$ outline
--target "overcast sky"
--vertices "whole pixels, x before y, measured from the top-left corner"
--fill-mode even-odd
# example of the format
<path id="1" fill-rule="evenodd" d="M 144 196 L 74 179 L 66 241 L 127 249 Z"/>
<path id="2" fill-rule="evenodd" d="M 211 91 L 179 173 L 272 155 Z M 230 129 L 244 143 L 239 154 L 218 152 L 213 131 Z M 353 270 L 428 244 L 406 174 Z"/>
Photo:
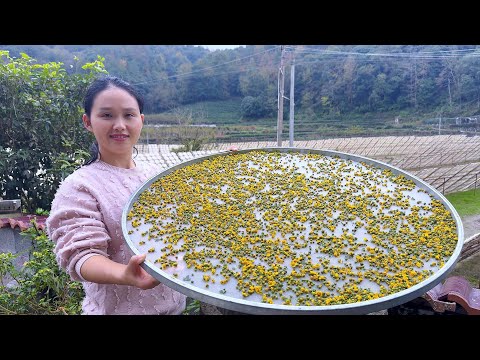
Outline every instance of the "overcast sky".
<path id="1" fill-rule="evenodd" d="M 207 48 L 211 50 L 224 49 L 231 49 L 236 48 L 241 46 L 243 47 L 246 45 L 198 45 Z"/>

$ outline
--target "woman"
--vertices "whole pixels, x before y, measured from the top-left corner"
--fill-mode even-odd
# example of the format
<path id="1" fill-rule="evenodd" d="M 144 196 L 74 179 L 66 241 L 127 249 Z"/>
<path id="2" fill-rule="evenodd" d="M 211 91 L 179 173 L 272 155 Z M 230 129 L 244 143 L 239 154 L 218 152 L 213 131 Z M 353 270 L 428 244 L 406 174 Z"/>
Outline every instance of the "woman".
<path id="1" fill-rule="evenodd" d="M 85 298 L 82 304 L 82 314 L 181 314 L 185 308 L 186 297 L 162 284 L 146 272 L 140 265 L 145 260 L 146 254 L 134 255 L 127 246 L 122 234 L 121 221 L 122 210 L 132 193 L 146 180 L 155 174 L 139 167 L 133 160 L 132 155 L 134 146 L 138 140 L 144 123 L 143 100 L 134 87 L 119 78 L 109 76 L 95 80 L 88 89 L 84 101 L 84 113 L 82 119 L 85 128 L 94 134 L 96 140 L 92 147 L 92 157 L 82 166 L 64 180 L 56 193 L 47 222 L 48 237 L 56 244 L 54 249 L 59 266 L 65 269 L 73 280 L 82 281 L 85 291 Z"/>

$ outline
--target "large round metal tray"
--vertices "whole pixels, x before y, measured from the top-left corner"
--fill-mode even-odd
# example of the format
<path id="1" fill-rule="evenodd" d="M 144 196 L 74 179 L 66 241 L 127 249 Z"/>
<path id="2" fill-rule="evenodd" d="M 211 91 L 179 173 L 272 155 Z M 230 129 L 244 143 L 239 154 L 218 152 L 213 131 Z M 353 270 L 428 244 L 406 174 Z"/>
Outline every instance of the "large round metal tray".
<path id="1" fill-rule="evenodd" d="M 215 306 L 247 314 L 364 314 L 385 309 L 402 304 L 420 296 L 442 281 L 453 268 L 460 254 L 463 245 L 464 237 L 463 225 L 457 212 L 444 196 L 431 186 L 420 179 L 400 169 L 379 161 L 356 155 L 334 151 L 302 148 L 278 147 L 239 150 L 235 152 L 227 151 L 186 161 L 171 167 L 150 178 L 135 192 L 131 196 L 122 213 L 122 229 L 124 237 L 130 249 L 136 254 L 147 253 L 147 258 L 141 265 L 147 272 L 166 285 L 190 297 Z M 315 306 L 274 304 L 244 299 L 239 291 L 235 291 L 234 285 L 230 286 L 228 294 L 220 293 L 216 290 L 198 286 L 186 280 L 193 272 L 181 264 L 181 259 L 178 266 L 183 269 L 175 277 L 171 271 L 163 271 L 153 262 L 154 258 L 143 249 L 141 251 L 137 245 L 141 239 L 140 231 L 132 232 L 133 227 L 127 216 L 140 195 L 150 187 L 157 180 L 183 167 L 212 158 L 222 156 L 233 156 L 247 152 L 260 150 L 268 152 L 316 154 L 364 163 L 379 169 L 387 169 L 396 175 L 402 175 L 406 178 L 413 181 L 418 189 L 422 189 L 432 198 L 440 201 L 450 213 L 456 224 L 457 243 L 453 253 L 440 269 L 436 270 L 433 274 L 415 285 L 403 290 L 376 299 L 343 304 Z M 142 224 L 139 230 L 148 230 L 148 225 Z"/>

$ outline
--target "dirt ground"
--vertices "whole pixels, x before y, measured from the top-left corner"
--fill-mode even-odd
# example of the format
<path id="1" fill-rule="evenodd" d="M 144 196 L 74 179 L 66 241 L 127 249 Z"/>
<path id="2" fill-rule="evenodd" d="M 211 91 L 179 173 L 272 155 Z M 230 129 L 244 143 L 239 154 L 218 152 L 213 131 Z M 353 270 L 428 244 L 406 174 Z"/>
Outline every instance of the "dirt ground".
<path id="1" fill-rule="evenodd" d="M 465 239 L 466 239 L 475 234 L 480 233 L 480 214 L 476 214 L 478 215 L 466 216 L 461 218 L 464 229 Z"/>

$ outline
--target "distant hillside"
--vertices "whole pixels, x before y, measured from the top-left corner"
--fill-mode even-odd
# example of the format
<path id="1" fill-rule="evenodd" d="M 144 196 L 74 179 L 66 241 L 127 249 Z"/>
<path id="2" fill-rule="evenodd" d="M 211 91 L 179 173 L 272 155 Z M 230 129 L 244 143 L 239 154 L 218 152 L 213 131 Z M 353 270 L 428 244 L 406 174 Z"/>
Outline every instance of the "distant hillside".
<path id="1" fill-rule="evenodd" d="M 210 113 L 215 112 L 215 118 L 226 123 L 233 123 L 240 118 L 250 117 L 249 125 L 277 117 L 278 77 L 281 55 L 284 54 L 285 118 L 288 118 L 288 101 L 292 60 L 295 59 L 294 96 L 296 113 L 300 123 L 303 117 L 310 127 L 321 126 L 317 131 L 323 133 L 333 126 L 350 126 L 350 120 L 354 126 L 363 127 L 362 119 L 382 121 L 399 117 L 407 121 L 441 117 L 470 117 L 480 114 L 480 45 L 292 45 L 283 47 L 276 45 L 250 45 L 234 49 L 210 51 L 202 47 L 185 45 L 0 45 L 0 49 L 10 51 L 14 57 L 24 51 L 41 63 L 55 61 L 64 63 L 68 72 L 82 72 L 79 64 L 102 57 L 108 72 L 121 77 L 140 88 L 145 96 L 145 111 L 149 114 L 156 114 L 190 104 L 204 104 L 208 116 L 205 120 L 214 121 Z M 238 98 L 241 102 L 239 110 L 212 110 L 207 106 L 211 102 L 231 101 L 236 104 Z M 388 121 L 382 125 L 376 124 L 373 129 L 388 130 Z M 355 118 L 361 121 L 353 124 Z M 222 115 L 224 111 L 230 115 Z"/>

